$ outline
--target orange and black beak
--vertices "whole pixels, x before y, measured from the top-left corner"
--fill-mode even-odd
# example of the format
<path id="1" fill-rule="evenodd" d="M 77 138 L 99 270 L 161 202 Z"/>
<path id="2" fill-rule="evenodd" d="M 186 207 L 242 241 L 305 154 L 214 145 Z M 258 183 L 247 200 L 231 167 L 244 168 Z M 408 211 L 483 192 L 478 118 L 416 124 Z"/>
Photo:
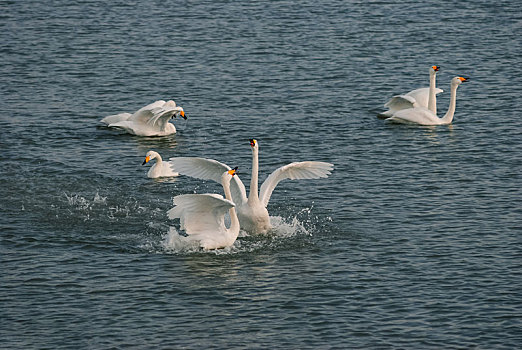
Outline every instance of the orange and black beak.
<path id="1" fill-rule="evenodd" d="M 180 115 L 183 119 L 187 120 L 187 116 L 185 115 L 184 111 L 180 111 Z"/>
<path id="2" fill-rule="evenodd" d="M 227 172 L 232 176 L 233 176 L 239 173 L 238 171 L 238 167 L 236 167 L 232 169 Z"/>
<path id="3" fill-rule="evenodd" d="M 462 82 L 466 82 L 470 80 L 470 78 L 468 77 L 459 77 L 460 81 Z"/>
<path id="4" fill-rule="evenodd" d="M 256 140 L 254 139 L 249 139 L 251 147 L 255 147 L 256 143 Z"/>
<path id="5" fill-rule="evenodd" d="M 150 161 L 150 156 L 146 156 L 145 160 L 143 161 L 142 165 L 144 165 Z"/>
<path id="6" fill-rule="evenodd" d="M 432 69 L 436 72 L 438 72 L 440 70 L 440 66 L 432 66 Z"/>

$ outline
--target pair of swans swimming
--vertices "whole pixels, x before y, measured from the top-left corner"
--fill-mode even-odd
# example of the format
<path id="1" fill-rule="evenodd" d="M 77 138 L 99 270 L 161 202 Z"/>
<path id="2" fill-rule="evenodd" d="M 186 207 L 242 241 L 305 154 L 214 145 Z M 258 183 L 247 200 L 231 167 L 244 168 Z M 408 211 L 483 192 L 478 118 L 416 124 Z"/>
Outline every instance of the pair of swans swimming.
<path id="1" fill-rule="evenodd" d="M 223 187 L 225 198 L 216 194 L 190 194 L 175 196 L 174 201 L 175 207 L 167 211 L 170 219 L 180 218 L 180 227 L 185 230 L 188 236 L 182 238 L 189 241 L 197 241 L 203 249 L 216 249 L 231 246 L 235 241 L 239 233 L 240 228 L 254 234 L 266 234 L 271 228 L 267 206 L 273 191 L 278 183 L 286 179 L 315 179 L 328 177 L 333 169 L 333 164 L 315 161 L 293 162 L 277 169 L 269 175 L 258 190 L 258 156 L 259 146 L 257 140 L 250 138 L 250 145 L 252 149 L 252 174 L 250 186 L 250 192 L 247 198 L 245 186 L 237 175 L 237 167 L 232 169 L 227 165 L 214 160 L 194 157 L 180 157 L 170 158 L 170 163 L 175 171 L 192 177 L 219 182 Z M 224 216 L 228 210 L 231 219 L 230 228 L 225 227 Z"/>
<path id="2" fill-rule="evenodd" d="M 450 89 L 450 103 L 446 114 L 441 119 L 437 115 L 436 95 L 444 91 L 436 87 L 436 74 L 441 68 L 437 66 L 432 66 L 429 71 L 430 73 L 430 87 L 413 90 L 406 94 L 393 96 L 384 106 L 389 109 L 378 116 L 385 118 L 387 121 L 401 123 L 413 123 L 423 125 L 441 125 L 450 124 L 453 119 L 456 107 L 456 90 L 460 84 L 469 80 L 469 78 L 461 77 L 455 77 L 451 80 Z"/>
<path id="3" fill-rule="evenodd" d="M 131 134 L 139 136 L 164 136 L 176 133 L 176 129 L 174 125 L 168 121 L 174 118 L 179 117 L 187 119 L 182 107 L 177 105 L 173 100 L 165 101 L 159 100 L 141 108 L 132 114 L 130 113 L 122 113 L 105 117 L 100 121 L 110 127 L 122 129 Z"/>

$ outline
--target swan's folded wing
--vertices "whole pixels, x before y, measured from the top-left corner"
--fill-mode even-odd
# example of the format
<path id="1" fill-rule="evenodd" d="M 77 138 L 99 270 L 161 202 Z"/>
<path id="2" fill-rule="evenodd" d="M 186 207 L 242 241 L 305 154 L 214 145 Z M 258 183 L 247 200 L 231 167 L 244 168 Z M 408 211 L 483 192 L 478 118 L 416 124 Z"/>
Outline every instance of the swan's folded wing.
<path id="1" fill-rule="evenodd" d="M 412 108 L 416 105 L 416 101 L 415 98 L 406 94 L 407 95 L 397 95 L 392 97 L 392 98 L 383 106 L 393 111 L 410 108 Z"/>
<path id="2" fill-rule="evenodd" d="M 228 210 L 235 206 L 234 203 L 216 194 L 187 194 L 174 197 L 174 203 L 175 207 L 171 209 L 167 212 L 170 219 L 174 219 L 179 218 L 181 229 L 185 230 L 187 234 L 192 235 L 207 233 L 216 233 L 225 230 L 224 217 Z"/>
<path id="3" fill-rule="evenodd" d="M 410 97 L 414 99 L 417 103 L 414 107 L 428 107 L 429 95 L 429 88 L 420 88 L 411 91 L 405 95 Z M 435 91 L 436 95 L 444 91 L 440 88 L 436 88 Z"/>
<path id="4" fill-rule="evenodd" d="M 175 157 L 168 159 L 173 169 L 173 170 L 183 175 L 190 176 L 195 178 L 214 181 L 221 184 L 221 178 L 224 172 L 231 169 L 229 166 L 223 163 L 210 159 L 195 157 Z M 247 201 L 245 186 L 237 175 L 234 175 L 231 181 L 231 192 L 233 201 L 238 205 L 242 204 Z"/>
<path id="5" fill-rule="evenodd" d="M 107 125 L 113 124 L 116 123 L 130 119 L 132 115 L 129 113 L 119 113 L 121 114 L 111 115 L 107 116 L 100 120 L 103 123 Z"/>
<path id="6" fill-rule="evenodd" d="M 263 183 L 260 189 L 260 199 L 266 208 L 273 191 L 279 182 L 285 179 L 315 179 L 328 177 L 333 169 L 333 164 L 324 162 L 310 161 L 305 161 L 303 162 L 294 162 L 276 169 L 273 173 L 271 173 Z"/>

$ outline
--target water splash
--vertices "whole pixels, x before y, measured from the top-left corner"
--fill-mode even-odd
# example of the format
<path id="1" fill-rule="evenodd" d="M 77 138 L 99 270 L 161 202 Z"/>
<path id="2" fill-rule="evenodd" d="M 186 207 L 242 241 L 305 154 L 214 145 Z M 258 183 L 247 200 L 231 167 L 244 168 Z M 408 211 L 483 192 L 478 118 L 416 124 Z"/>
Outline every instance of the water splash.
<path id="1" fill-rule="evenodd" d="M 158 209 L 144 207 L 134 198 L 130 197 L 123 200 L 117 196 L 111 199 L 106 196 L 101 196 L 97 191 L 92 198 L 88 196 L 76 193 L 64 193 L 66 200 L 66 207 L 56 207 L 57 212 L 55 217 L 71 217 L 80 218 L 86 221 L 93 219 L 99 220 L 108 219 L 112 221 L 136 217 L 146 212 L 150 211 L 150 216 L 156 217 Z"/>
<path id="2" fill-rule="evenodd" d="M 296 217 L 290 219 L 286 219 L 282 217 L 278 216 L 270 216 L 270 221 L 272 228 L 270 233 L 283 238 L 289 238 L 297 235 L 301 235 L 312 236 L 313 227 L 307 229 L 303 223 Z"/>
<path id="3" fill-rule="evenodd" d="M 202 253 L 210 253 L 218 255 L 225 254 L 230 254 L 238 251 L 238 247 L 240 243 L 236 241 L 233 246 L 221 249 L 205 251 L 200 247 L 198 242 L 191 240 L 187 237 L 180 234 L 175 227 L 170 227 L 168 232 L 164 238 L 163 245 L 165 252 L 170 253 L 179 254 Z"/>
<path id="4" fill-rule="evenodd" d="M 279 216 L 271 216 L 270 221 L 273 228 L 265 235 L 251 235 L 242 230 L 233 246 L 222 249 L 207 251 L 202 250 L 197 242 L 190 240 L 185 236 L 179 233 L 175 227 L 169 227 L 169 231 L 163 236 L 162 246 L 165 253 L 176 254 L 210 253 L 218 255 L 231 254 L 250 253 L 256 251 L 263 251 L 276 249 L 280 249 L 287 246 L 306 237 L 312 237 L 315 230 L 315 226 L 310 219 L 303 220 L 298 217 L 306 213 L 305 218 L 310 214 L 311 208 L 305 208 L 299 212 L 296 216 L 286 218 Z"/>
<path id="5" fill-rule="evenodd" d="M 107 197 L 101 197 L 97 191 L 94 197 L 93 202 L 93 203 L 102 204 L 106 204 Z"/>

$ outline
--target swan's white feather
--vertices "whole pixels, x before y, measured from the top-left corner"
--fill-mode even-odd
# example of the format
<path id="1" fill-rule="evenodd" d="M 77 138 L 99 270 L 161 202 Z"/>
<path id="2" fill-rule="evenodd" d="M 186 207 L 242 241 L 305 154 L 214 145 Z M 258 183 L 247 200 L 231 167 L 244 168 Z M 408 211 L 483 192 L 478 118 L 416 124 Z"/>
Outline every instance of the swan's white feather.
<path id="1" fill-rule="evenodd" d="M 155 162 L 149 170 L 147 174 L 148 178 L 171 177 L 177 176 L 180 174 L 173 170 L 170 163 L 163 161 L 161 155 L 154 151 L 148 151 L 146 155 L 146 159 L 144 165 L 148 158 L 149 162 L 155 159 Z"/>
<path id="2" fill-rule="evenodd" d="M 467 81 L 469 78 L 455 77 L 451 80 L 450 89 L 450 104 L 444 117 L 440 118 L 433 112 L 427 108 L 423 107 L 418 107 L 396 111 L 392 115 L 392 116 L 386 119 L 387 121 L 403 123 L 413 123 L 423 125 L 439 125 L 448 124 L 452 122 L 456 106 L 456 92 L 458 87 L 463 81 Z"/>
<path id="3" fill-rule="evenodd" d="M 224 216 L 230 208 L 235 206 L 233 202 L 224 198 L 220 195 L 216 194 L 186 194 L 174 197 L 174 205 L 176 206 L 168 211 L 168 218 L 173 219 L 180 218 L 180 227 L 189 235 L 216 235 L 226 230 L 224 220 Z"/>
<path id="4" fill-rule="evenodd" d="M 385 120 L 392 121 L 402 123 L 413 123 L 425 125 L 436 125 L 440 124 L 440 119 L 435 115 L 431 111 L 424 107 L 417 107 L 413 108 L 400 110 L 395 112 L 392 117 Z"/>
<path id="5" fill-rule="evenodd" d="M 421 88 L 413 90 L 406 94 L 406 96 L 411 97 L 417 102 L 417 106 L 422 107 L 428 108 L 429 94 L 429 87 L 427 88 Z M 435 88 L 435 95 L 439 95 L 438 94 L 443 92 L 443 90 L 439 88 Z"/>
<path id="6" fill-rule="evenodd" d="M 231 201 L 230 182 L 234 175 L 225 170 L 222 175 L 221 181 L 226 198 L 216 194 L 192 194 L 176 196 L 174 200 L 175 207 L 168 211 L 169 219 L 179 218 L 181 227 L 188 235 L 185 240 L 196 241 L 204 249 L 215 249 L 224 248 L 233 245 L 240 231 L 240 225 L 235 208 L 235 204 Z M 230 217 L 230 228 L 225 227 L 224 217 L 228 210 Z"/>
<path id="7" fill-rule="evenodd" d="M 144 110 L 150 110 L 157 107 L 160 107 L 166 104 L 167 102 L 163 100 L 158 100 L 154 102 L 143 107 L 139 109 L 136 113 L 141 111 Z"/>
<path id="8" fill-rule="evenodd" d="M 131 115 L 128 113 L 122 113 L 115 115 L 105 117 L 101 121 L 105 123 L 110 127 L 120 128 L 132 134 L 143 136 L 162 136 L 175 133 L 176 129 L 172 123 L 168 123 L 171 118 L 179 112 L 183 111 L 182 107 L 176 106 L 175 102 L 171 100 L 167 102 L 163 100 L 159 100 L 141 108 Z"/>
<path id="9" fill-rule="evenodd" d="M 333 164 L 324 162 L 310 161 L 304 161 L 302 162 L 294 162 L 281 167 L 277 169 L 268 176 L 261 186 L 259 197 L 262 204 L 266 207 L 273 191 L 277 184 L 283 180 L 288 179 L 292 180 L 297 179 L 315 179 L 328 177 L 333 169 Z"/>
<path id="10" fill-rule="evenodd" d="M 131 113 L 118 113 L 120 114 L 106 116 L 102 120 L 101 118 L 101 122 L 107 125 L 113 124 L 116 123 L 130 119 L 132 115 Z"/>
<path id="11" fill-rule="evenodd" d="M 179 176 L 179 173 L 175 172 L 172 167 L 170 163 L 171 162 L 164 161 L 163 162 L 154 164 L 149 170 L 147 175 L 149 178 L 168 177 L 174 177 Z"/>
<path id="12" fill-rule="evenodd" d="M 444 91 L 436 87 L 436 74 L 438 70 L 433 66 L 429 68 L 430 77 L 430 87 L 421 88 L 413 90 L 405 94 L 395 95 L 384 105 L 388 110 L 378 115 L 381 116 L 390 117 L 397 111 L 412 108 L 421 107 L 430 108 L 429 104 L 430 94 L 430 88 L 433 87 L 434 99 L 434 103 L 431 107 L 432 111 L 436 114 L 436 95 Z"/>
<path id="13" fill-rule="evenodd" d="M 398 110 L 406 108 L 410 108 L 415 107 L 413 106 L 417 104 L 416 99 L 412 97 L 407 95 L 396 95 L 391 98 L 391 99 L 383 106 L 392 110 Z"/>
<path id="14" fill-rule="evenodd" d="M 169 159 L 170 164 L 175 171 L 181 174 L 204 180 L 210 180 L 221 183 L 221 175 L 226 171 L 232 169 L 227 165 L 216 160 L 194 157 L 174 157 Z M 246 193 L 246 189 L 243 183 L 237 174 L 231 179 L 231 192 L 234 203 L 241 205 L 247 201 Z"/>

